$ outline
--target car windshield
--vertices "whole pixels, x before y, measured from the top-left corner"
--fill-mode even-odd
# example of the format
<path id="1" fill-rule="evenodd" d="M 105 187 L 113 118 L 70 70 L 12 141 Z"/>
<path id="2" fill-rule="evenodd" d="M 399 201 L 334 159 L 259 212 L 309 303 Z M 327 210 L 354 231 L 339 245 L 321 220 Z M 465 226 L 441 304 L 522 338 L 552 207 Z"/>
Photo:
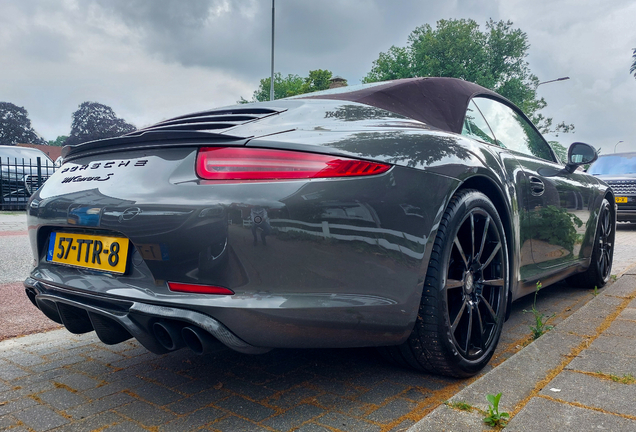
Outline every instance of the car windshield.
<path id="1" fill-rule="evenodd" d="M 18 163 L 21 163 L 23 159 L 27 162 L 32 159 L 32 163 L 36 163 L 37 157 L 40 157 L 43 164 L 47 163 L 48 158 L 48 163 L 53 164 L 52 160 L 44 153 L 36 149 L 27 148 L 23 147 L 12 147 L 2 146 L 0 149 L 0 159 L 6 163 L 7 158 L 9 158 L 10 162 L 14 163 L 17 158 Z"/>
<path id="2" fill-rule="evenodd" d="M 636 154 L 631 155 L 611 155 L 599 157 L 597 161 L 592 164 L 588 172 L 593 175 L 611 175 L 632 174 L 636 174 Z"/>

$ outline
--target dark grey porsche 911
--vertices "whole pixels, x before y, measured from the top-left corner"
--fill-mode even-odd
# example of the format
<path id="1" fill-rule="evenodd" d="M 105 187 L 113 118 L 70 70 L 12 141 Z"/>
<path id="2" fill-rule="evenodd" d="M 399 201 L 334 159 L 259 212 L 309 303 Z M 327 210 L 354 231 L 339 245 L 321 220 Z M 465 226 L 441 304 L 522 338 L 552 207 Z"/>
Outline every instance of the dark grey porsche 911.
<path id="1" fill-rule="evenodd" d="M 395 363 L 445 375 L 468 376 L 476 373 L 491 359 L 512 301 L 534 291 L 538 280 L 545 286 L 566 278 L 582 287 L 604 286 L 610 276 L 615 230 L 614 196 L 606 184 L 576 168 L 597 158 L 594 148 L 579 142 L 569 148 L 567 165 L 560 164 L 546 141 L 518 109 L 499 95 L 474 84 L 450 78 L 418 78 L 336 89 L 285 100 L 227 107 L 175 118 L 118 138 L 84 143 L 64 149 L 64 164 L 31 199 L 27 218 L 36 267 L 25 282 L 26 294 L 42 312 L 74 333 L 94 331 L 106 345 L 134 337 L 151 352 L 163 353 L 187 346 L 200 354 L 219 342 L 243 353 L 262 353 L 274 348 L 374 346 Z"/>

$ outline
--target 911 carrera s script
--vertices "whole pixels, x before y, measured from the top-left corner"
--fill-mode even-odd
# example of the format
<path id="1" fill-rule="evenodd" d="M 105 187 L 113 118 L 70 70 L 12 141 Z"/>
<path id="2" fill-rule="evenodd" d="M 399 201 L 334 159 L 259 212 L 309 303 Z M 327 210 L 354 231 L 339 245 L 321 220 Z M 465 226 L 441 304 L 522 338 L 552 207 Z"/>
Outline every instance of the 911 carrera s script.
<path id="1" fill-rule="evenodd" d="M 114 173 L 110 173 L 103 177 L 98 176 L 88 177 L 78 176 L 68 177 L 64 178 L 61 182 L 62 183 L 81 182 L 96 181 L 106 181 L 110 179 L 113 174 Z"/>

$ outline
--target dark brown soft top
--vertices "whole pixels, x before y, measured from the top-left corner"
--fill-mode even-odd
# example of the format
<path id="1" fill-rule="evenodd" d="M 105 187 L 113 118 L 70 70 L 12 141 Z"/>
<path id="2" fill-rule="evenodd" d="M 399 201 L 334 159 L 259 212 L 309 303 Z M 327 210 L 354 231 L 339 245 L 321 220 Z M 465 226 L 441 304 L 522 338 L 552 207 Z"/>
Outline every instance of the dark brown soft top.
<path id="1" fill-rule="evenodd" d="M 298 97 L 304 99 L 324 99 L 341 100 L 361 103 L 390 111 L 426 123 L 431 126 L 450 132 L 461 133 L 465 114 L 469 103 L 472 97 L 479 95 L 492 97 L 502 101 L 507 101 L 503 97 L 492 91 L 473 83 L 454 78 L 408 78 L 370 85 L 361 89 L 348 92 L 340 87 L 337 92 L 326 91 L 321 94 L 315 94 Z"/>

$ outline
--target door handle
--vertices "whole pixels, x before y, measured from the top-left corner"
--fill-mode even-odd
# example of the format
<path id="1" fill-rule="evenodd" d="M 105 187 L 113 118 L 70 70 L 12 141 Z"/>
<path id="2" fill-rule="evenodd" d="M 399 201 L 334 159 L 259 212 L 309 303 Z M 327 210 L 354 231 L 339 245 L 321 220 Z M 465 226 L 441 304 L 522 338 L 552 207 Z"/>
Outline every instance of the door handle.
<path id="1" fill-rule="evenodd" d="M 542 180 L 537 177 L 533 176 L 529 176 L 530 186 L 531 191 L 532 195 L 536 196 L 540 196 L 544 193 L 545 189 L 545 186 Z"/>

